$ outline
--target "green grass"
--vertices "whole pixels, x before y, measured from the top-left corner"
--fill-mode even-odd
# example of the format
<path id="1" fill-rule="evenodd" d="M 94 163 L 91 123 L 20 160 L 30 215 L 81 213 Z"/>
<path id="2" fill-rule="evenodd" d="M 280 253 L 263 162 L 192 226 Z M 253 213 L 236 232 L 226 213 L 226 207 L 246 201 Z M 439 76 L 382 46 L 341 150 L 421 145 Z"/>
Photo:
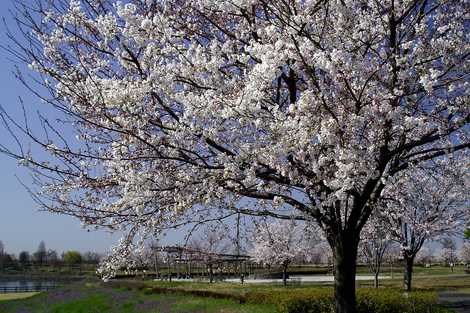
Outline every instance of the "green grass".
<path id="1" fill-rule="evenodd" d="M 453 275 L 414 275 L 412 282 L 412 288 L 416 289 L 435 290 L 450 290 L 459 289 L 470 288 L 470 274 L 455 274 Z M 403 280 L 402 276 L 395 276 L 394 279 L 386 279 L 380 280 L 380 284 L 382 287 L 393 288 L 401 288 L 403 285 Z M 358 281 L 358 287 L 371 287 L 374 283 L 371 281 Z"/>
<path id="2" fill-rule="evenodd" d="M 276 313 L 277 309 L 271 304 L 241 304 L 234 300 L 218 299 L 179 294 L 150 294 L 143 291 L 120 288 L 119 289 L 96 283 L 76 284 L 21 300 L 7 300 L 0 302 L 0 313 L 12 313 L 25 311 L 35 313 L 199 313 L 203 312 L 212 313 Z"/>
<path id="3" fill-rule="evenodd" d="M 218 294 L 231 295 L 241 298 L 254 294 L 282 295 L 286 293 L 297 294 L 314 293 L 323 290 L 327 292 L 332 292 L 332 284 L 321 284 L 309 283 L 295 284 L 285 287 L 278 284 L 259 284 L 221 283 L 191 282 L 145 281 L 143 286 L 173 289 L 172 293 L 162 294 L 155 290 L 143 289 L 139 290 L 138 285 L 142 285 L 142 281 L 124 282 L 120 288 L 106 284 L 91 281 L 87 283 L 79 283 L 71 285 L 46 293 L 10 294 L 0 295 L 0 312 L 5 313 L 27 312 L 36 313 L 206 313 L 274 313 L 278 312 L 275 305 L 267 302 L 257 301 L 241 304 L 237 300 L 227 299 L 218 299 L 191 294 L 190 290 L 218 292 Z M 463 268 L 455 268 L 453 273 L 447 267 L 435 266 L 430 268 L 416 267 L 414 271 L 413 288 L 420 290 L 443 290 L 470 291 L 470 275 L 463 273 Z M 394 271 L 394 279 L 381 280 L 381 287 L 389 289 L 402 290 L 402 274 L 397 266 Z M 371 287 L 373 281 L 358 281 L 359 289 Z M 298 268 L 293 272 L 301 272 L 312 269 Z M 363 267 L 358 271 L 362 274 L 368 274 Z M 385 267 L 382 275 L 390 275 Z"/>
<path id="4" fill-rule="evenodd" d="M 10 293 L 0 294 L 0 301 L 13 300 L 29 298 L 40 293 L 36 292 L 27 292 L 25 293 Z"/>

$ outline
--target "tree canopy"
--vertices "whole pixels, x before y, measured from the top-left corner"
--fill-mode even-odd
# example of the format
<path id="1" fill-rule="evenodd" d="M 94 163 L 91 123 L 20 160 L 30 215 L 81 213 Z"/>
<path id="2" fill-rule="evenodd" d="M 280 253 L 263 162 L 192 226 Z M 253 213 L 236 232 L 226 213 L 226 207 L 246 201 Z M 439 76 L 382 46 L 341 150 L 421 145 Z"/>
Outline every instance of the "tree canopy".
<path id="1" fill-rule="evenodd" d="M 470 10 L 468 1 L 409 0 L 365 1 L 340 0 L 334 1 L 203 0 L 197 1 L 118 1 L 38 0 L 38 6 L 20 7 L 18 22 L 29 44 L 24 44 L 12 35 L 12 53 L 41 75 L 40 84 L 51 94 L 39 93 L 43 100 L 59 110 L 65 123 L 73 125 L 79 144 L 72 144 L 62 136 L 57 124 L 44 117 L 42 121 L 46 135 L 43 139 L 28 128 L 2 114 L 9 130 L 19 129 L 55 158 L 54 162 L 42 160 L 21 145 L 17 150 L 3 146 L 4 151 L 42 175 L 37 200 L 48 210 L 78 217 L 86 224 L 129 230 L 121 244 L 128 245 L 135 236 L 143 237 L 168 228 L 206 219 L 227 218 L 239 213 L 288 219 L 315 220 L 324 231 L 336 257 L 337 312 L 354 312 L 354 288 L 355 265 L 360 232 L 387 185 L 388 179 L 403 171 L 409 171 L 424 162 L 464 151 L 469 147 L 469 48 L 466 14 Z"/>

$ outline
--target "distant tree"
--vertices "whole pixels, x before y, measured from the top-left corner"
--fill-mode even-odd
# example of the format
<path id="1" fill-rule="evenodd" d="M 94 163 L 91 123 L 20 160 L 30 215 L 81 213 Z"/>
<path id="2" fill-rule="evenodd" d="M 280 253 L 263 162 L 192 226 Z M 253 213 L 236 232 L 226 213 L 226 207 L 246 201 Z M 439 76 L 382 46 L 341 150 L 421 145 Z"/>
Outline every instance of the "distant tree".
<path id="1" fill-rule="evenodd" d="M 81 254 L 77 251 L 68 251 L 64 253 L 63 260 L 66 264 L 71 265 L 76 265 L 81 263 L 82 262 L 82 258 Z"/>
<path id="2" fill-rule="evenodd" d="M 417 253 L 416 258 L 416 263 L 427 264 L 431 264 L 433 261 L 435 256 L 434 255 L 434 250 L 428 246 L 425 246 Z"/>
<path id="3" fill-rule="evenodd" d="M 464 224 L 463 220 L 468 214 L 465 203 L 469 200 L 468 190 L 470 181 L 470 175 L 465 171 L 466 165 L 462 159 L 455 158 L 449 163 L 433 162 L 413 169 L 410 173 L 399 175 L 387 182 L 386 192 L 383 196 L 383 203 L 387 208 L 387 213 L 382 215 L 383 221 L 390 231 L 393 240 L 400 244 L 404 263 L 404 287 L 407 291 L 411 290 L 412 273 L 416 256 L 426 241 L 442 238 L 453 234 L 462 232 Z"/>
<path id="4" fill-rule="evenodd" d="M 0 269 L 4 269 L 14 264 L 13 256 L 7 253 L 2 253 L 4 254 L 0 256 Z"/>
<path id="5" fill-rule="evenodd" d="M 198 252 L 198 256 L 206 265 L 208 269 L 209 275 L 209 279 L 212 284 L 213 280 L 213 274 L 214 276 L 213 268 L 219 259 L 218 254 L 225 253 L 229 253 L 230 243 L 227 229 L 222 229 L 221 225 L 217 224 L 218 225 L 208 225 L 200 232 L 198 237 L 192 239 L 189 243 L 189 247 L 194 250 Z"/>
<path id="6" fill-rule="evenodd" d="M 394 274 L 393 270 L 393 266 L 399 262 L 402 257 L 401 249 L 400 245 L 395 242 L 394 242 L 392 243 L 391 243 L 387 250 L 385 252 L 384 259 L 389 263 L 390 269 L 390 277 L 393 278 Z"/>
<path id="7" fill-rule="evenodd" d="M 385 253 L 391 242 L 390 238 L 390 234 L 387 229 L 378 216 L 373 215 L 364 227 L 361 233 L 360 251 L 369 269 L 374 275 L 374 287 L 378 289 L 379 283 L 379 279 L 378 279 L 384 259 Z"/>
<path id="8" fill-rule="evenodd" d="M 153 265 L 153 266 L 155 273 L 156 278 L 160 277 L 160 269 L 159 264 L 163 259 L 159 240 L 155 237 L 149 244 L 148 248 L 149 248 L 150 252 L 149 257 L 152 259 L 148 261 Z"/>
<path id="9" fill-rule="evenodd" d="M 271 223 L 265 222 L 258 224 L 253 237 L 253 249 L 250 253 L 256 262 L 271 265 L 277 265 L 281 266 L 283 273 L 283 284 L 287 286 L 287 269 L 294 259 L 304 257 L 307 251 L 305 242 L 304 233 L 299 225 L 294 220 L 279 220 Z"/>
<path id="10" fill-rule="evenodd" d="M 470 242 L 466 241 L 467 242 L 464 242 L 461 248 L 460 252 L 460 256 L 463 262 L 470 263 Z"/>
<path id="11" fill-rule="evenodd" d="M 325 241 L 321 241 L 312 249 L 308 251 L 307 252 L 308 263 L 319 265 L 321 264 L 325 264 L 329 266 L 332 262 L 332 252 L 331 248 L 327 242 Z"/>
<path id="12" fill-rule="evenodd" d="M 325 242 L 320 242 L 315 248 L 314 250 L 319 252 L 322 256 L 322 263 L 326 264 L 327 266 L 332 268 L 332 269 L 334 273 L 334 264 L 335 262 L 333 252 L 328 242 L 324 241 Z"/>
<path id="13" fill-rule="evenodd" d="M 6 254 L 5 247 L 2 241 L 0 241 L 0 270 L 1 270 L 13 264 L 13 258 L 14 256 L 7 253 Z"/>
<path id="14" fill-rule="evenodd" d="M 47 260 L 47 253 L 46 246 L 44 241 L 41 241 L 38 246 L 37 251 L 33 254 L 33 258 L 36 263 L 40 265 L 43 265 Z"/>
<path id="15" fill-rule="evenodd" d="M 47 249 L 46 259 L 47 263 L 51 265 L 56 265 L 58 263 L 59 259 L 59 257 L 57 251 L 50 249 L 48 251 Z"/>
<path id="16" fill-rule="evenodd" d="M 4 245 L 2 241 L 0 241 L 0 269 L 1 271 L 4 267 L 5 266 L 4 262 L 4 258 L 5 254 Z"/>
<path id="17" fill-rule="evenodd" d="M 82 259 L 84 263 L 93 264 L 98 264 L 101 258 L 100 254 L 95 252 L 89 251 L 86 252 L 82 254 Z"/>
<path id="18" fill-rule="evenodd" d="M 21 251 L 19 255 L 19 263 L 23 266 L 27 265 L 30 261 L 30 256 L 29 252 L 25 251 Z"/>
<path id="19" fill-rule="evenodd" d="M 453 268 L 454 266 L 457 261 L 457 254 L 456 252 L 457 250 L 455 242 L 452 238 L 448 237 L 447 237 L 443 239 L 442 238 L 441 244 L 443 249 L 443 253 L 442 256 L 446 265 L 450 266 L 452 272 L 453 272 Z"/>

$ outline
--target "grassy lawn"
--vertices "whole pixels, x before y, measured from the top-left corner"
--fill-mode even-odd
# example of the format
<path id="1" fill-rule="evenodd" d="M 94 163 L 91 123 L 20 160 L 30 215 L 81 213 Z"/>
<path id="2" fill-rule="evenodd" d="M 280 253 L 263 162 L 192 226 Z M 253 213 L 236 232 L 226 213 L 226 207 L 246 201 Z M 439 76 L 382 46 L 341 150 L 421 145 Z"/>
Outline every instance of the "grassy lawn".
<path id="1" fill-rule="evenodd" d="M 148 313 L 219 313 L 277 313 L 276 308 L 272 305 L 241 304 L 233 300 L 208 298 L 176 294 L 147 294 L 141 291 L 119 288 L 119 289 L 95 283 L 75 284 L 45 293 L 39 294 L 28 299 L 4 301 L 0 302 L 0 312 L 5 313 Z"/>
<path id="2" fill-rule="evenodd" d="M 412 284 L 412 288 L 416 289 L 439 290 L 449 290 L 470 288 L 470 275 L 466 274 L 455 275 L 442 275 L 424 276 L 420 276 L 416 275 L 413 279 Z M 384 287 L 394 287 L 399 288 L 403 286 L 403 279 L 400 277 L 396 277 L 398 278 L 380 280 L 380 285 Z M 358 283 L 359 287 L 370 287 L 373 285 L 372 281 L 360 281 Z"/>
<path id="3" fill-rule="evenodd" d="M 9 293 L 1 294 L 0 292 L 0 301 L 11 300 L 23 299 L 32 297 L 33 296 L 39 294 L 38 292 L 28 292 L 26 293 Z"/>
<path id="4" fill-rule="evenodd" d="M 465 274 L 463 266 L 455 267 L 453 273 L 448 267 L 434 266 L 430 268 L 420 267 L 414 267 L 413 280 L 413 288 L 431 290 L 470 289 L 470 274 Z M 284 288 L 279 284 L 246 284 L 242 285 L 238 283 L 219 283 L 209 284 L 206 282 L 189 282 L 175 281 L 171 282 L 165 281 L 147 281 L 147 283 L 153 286 L 167 287 L 185 289 L 208 290 L 215 290 L 219 292 L 234 293 L 243 293 L 248 291 L 280 289 Z M 403 284 L 403 273 L 400 268 L 394 269 L 393 279 L 380 279 L 381 286 L 389 288 L 402 288 Z M 293 284 L 287 288 L 306 288 L 324 286 L 332 286 L 333 282 L 325 282 L 323 283 L 309 283 Z M 373 280 L 367 281 L 358 281 L 356 285 L 360 288 L 365 287 L 373 287 Z M 370 272 L 365 272 L 366 268 L 361 268 L 360 274 L 367 275 L 371 275 Z M 390 276 L 390 273 L 385 267 L 381 275 Z M 300 271 L 297 267 L 294 272 Z"/>
<path id="5" fill-rule="evenodd" d="M 120 281 L 109 284 L 105 284 L 98 282 L 76 283 L 48 292 L 42 293 L 0 294 L 0 313 L 7 313 L 207 313 L 278 313 L 275 305 L 256 302 L 241 304 L 235 299 L 258 293 L 277 294 L 281 295 L 287 292 L 291 294 L 316 292 L 320 289 L 332 292 L 332 284 L 298 283 L 285 287 L 278 284 L 247 284 L 220 282 L 210 284 L 206 282 L 156 281 L 136 281 Z M 458 292 L 470 292 L 470 275 L 464 274 L 462 269 L 455 269 L 453 275 L 449 268 L 437 267 L 431 268 L 416 268 L 412 287 L 416 290 L 452 290 Z M 393 279 L 381 279 L 381 288 L 401 290 L 402 286 L 402 273 L 395 274 Z M 234 296 L 235 300 L 207 297 L 207 292 L 194 294 L 193 290 L 214 292 L 221 294 Z M 358 281 L 358 289 L 372 287 L 372 281 Z M 163 293 L 167 289 L 172 289 L 170 293 Z M 155 287 L 151 291 L 148 287 Z M 382 275 L 388 275 L 386 271 Z"/>
<path id="6" fill-rule="evenodd" d="M 450 267 L 445 267 L 441 265 L 434 265 L 430 267 L 426 267 L 421 265 L 414 265 L 414 274 L 419 276 L 420 275 L 441 275 L 464 274 L 465 267 L 461 265 L 454 266 L 453 272 Z M 289 267 L 289 273 L 294 275 L 311 274 L 332 274 L 332 267 L 321 266 L 323 267 L 306 265 L 302 266 L 294 266 Z M 398 275 L 398 276 L 403 274 L 403 267 L 398 264 L 394 264 L 392 268 L 390 268 L 390 264 L 384 263 L 382 266 L 382 275 L 390 275 L 390 272 L 393 271 L 393 275 Z M 371 275 L 370 271 L 368 267 L 364 265 L 358 265 L 356 270 L 358 275 Z"/>

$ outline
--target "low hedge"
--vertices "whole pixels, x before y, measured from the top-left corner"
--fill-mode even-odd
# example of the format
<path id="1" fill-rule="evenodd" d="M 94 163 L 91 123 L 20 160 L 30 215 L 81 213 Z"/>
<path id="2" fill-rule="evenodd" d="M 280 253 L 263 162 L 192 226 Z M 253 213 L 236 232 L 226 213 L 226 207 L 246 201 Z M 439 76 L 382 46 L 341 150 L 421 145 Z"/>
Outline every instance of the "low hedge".
<path id="1" fill-rule="evenodd" d="M 276 305 L 280 313 L 335 313 L 334 302 L 333 289 L 328 287 L 320 288 L 274 288 L 270 290 L 252 290 L 241 294 L 230 292 L 217 291 L 209 289 L 191 289 L 168 287 L 150 286 L 143 282 L 115 281 L 107 284 L 116 288 L 120 288 L 141 290 L 147 293 L 153 293 L 157 294 L 166 293 L 174 293 L 205 297 L 229 299 L 242 303 L 263 304 L 272 304 Z M 406 293 L 397 289 L 377 289 L 361 288 L 357 290 L 357 313 L 449 313 L 450 311 L 438 306 L 437 301 L 437 294 L 432 291 L 415 291 L 410 293 Z"/>
<path id="2" fill-rule="evenodd" d="M 438 306 L 436 293 L 429 291 L 421 291 L 409 293 L 405 293 L 399 290 L 389 289 L 359 289 L 357 292 L 357 313 L 443 313 L 449 311 Z M 335 312 L 333 292 L 331 288 L 309 288 L 304 290 L 287 290 L 284 292 L 253 292 L 246 294 L 246 301 L 252 303 L 275 303 L 281 313 L 326 313 Z"/>

